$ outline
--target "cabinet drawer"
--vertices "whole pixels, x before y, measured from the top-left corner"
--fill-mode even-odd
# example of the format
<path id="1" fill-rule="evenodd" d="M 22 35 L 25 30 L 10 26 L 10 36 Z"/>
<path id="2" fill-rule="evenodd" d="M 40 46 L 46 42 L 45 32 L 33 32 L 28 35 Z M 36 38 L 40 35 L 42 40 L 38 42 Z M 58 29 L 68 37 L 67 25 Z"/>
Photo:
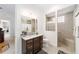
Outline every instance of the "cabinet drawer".
<path id="1" fill-rule="evenodd" d="M 32 38 L 31 40 L 27 40 L 26 43 L 28 44 L 33 43 L 33 42 Z"/>
<path id="2" fill-rule="evenodd" d="M 28 46 L 26 50 L 27 55 L 28 54 L 32 54 L 33 52 L 33 46 Z"/>
<path id="3" fill-rule="evenodd" d="M 30 45 L 27 45 L 27 49 L 32 49 L 34 47 L 32 45 L 28 46 Z"/>

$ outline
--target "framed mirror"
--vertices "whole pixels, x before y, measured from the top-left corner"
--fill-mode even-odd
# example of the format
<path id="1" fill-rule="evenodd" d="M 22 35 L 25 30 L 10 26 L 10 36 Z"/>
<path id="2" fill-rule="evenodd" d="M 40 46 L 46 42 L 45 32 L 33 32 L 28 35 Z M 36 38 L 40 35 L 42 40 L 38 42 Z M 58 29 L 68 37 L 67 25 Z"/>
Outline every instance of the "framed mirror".
<path id="1" fill-rule="evenodd" d="M 24 16 L 21 17 L 22 30 L 23 31 L 29 33 L 36 33 L 37 31 L 37 19 L 32 18 Z"/>

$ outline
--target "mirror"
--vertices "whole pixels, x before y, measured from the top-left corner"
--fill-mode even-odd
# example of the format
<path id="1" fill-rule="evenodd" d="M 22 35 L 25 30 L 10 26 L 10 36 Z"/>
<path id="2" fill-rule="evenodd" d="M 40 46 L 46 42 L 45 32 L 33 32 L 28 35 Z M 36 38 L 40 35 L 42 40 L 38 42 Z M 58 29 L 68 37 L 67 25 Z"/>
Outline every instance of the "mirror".
<path id="1" fill-rule="evenodd" d="M 26 32 L 28 34 L 35 34 L 37 31 L 37 19 L 32 18 L 24 16 L 22 16 L 21 19 L 22 28 L 22 32 Z"/>

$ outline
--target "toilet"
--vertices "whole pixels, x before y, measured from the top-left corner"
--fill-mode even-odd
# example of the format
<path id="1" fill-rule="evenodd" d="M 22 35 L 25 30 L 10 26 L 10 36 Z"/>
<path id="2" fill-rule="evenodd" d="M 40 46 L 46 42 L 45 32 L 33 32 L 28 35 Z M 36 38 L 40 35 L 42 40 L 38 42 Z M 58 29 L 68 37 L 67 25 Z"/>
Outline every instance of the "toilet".
<path id="1" fill-rule="evenodd" d="M 45 38 L 43 40 L 43 47 L 48 47 L 48 40 L 49 39 Z"/>

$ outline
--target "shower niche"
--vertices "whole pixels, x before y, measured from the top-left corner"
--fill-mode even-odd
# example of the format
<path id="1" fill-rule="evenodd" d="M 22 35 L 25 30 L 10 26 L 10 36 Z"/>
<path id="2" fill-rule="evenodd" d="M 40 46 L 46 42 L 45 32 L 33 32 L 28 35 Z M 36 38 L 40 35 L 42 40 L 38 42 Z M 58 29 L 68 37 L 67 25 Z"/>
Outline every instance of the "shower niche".
<path id="1" fill-rule="evenodd" d="M 46 15 L 46 31 L 55 31 L 56 30 L 55 26 L 56 28 L 55 21 L 55 12 L 51 13 L 54 15 L 49 14 L 51 15 L 47 14 L 49 15 Z"/>

